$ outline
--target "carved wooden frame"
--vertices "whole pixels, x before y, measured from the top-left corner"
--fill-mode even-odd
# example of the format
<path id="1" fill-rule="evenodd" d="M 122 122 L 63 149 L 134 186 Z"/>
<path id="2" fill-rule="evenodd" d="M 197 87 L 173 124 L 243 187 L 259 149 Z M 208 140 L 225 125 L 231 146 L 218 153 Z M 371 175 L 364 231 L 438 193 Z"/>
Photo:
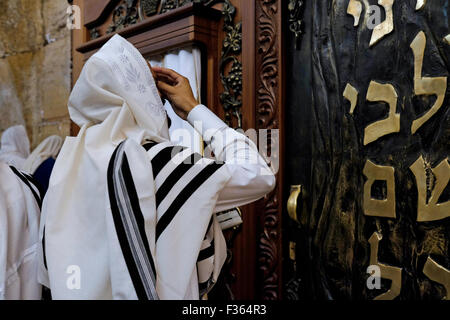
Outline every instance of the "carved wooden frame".
<path id="1" fill-rule="evenodd" d="M 259 286 L 260 298 L 267 300 L 282 299 L 282 217 L 284 208 L 283 183 L 283 174 L 284 134 L 282 125 L 284 116 L 284 88 L 283 31 L 282 16 L 284 8 L 281 0 L 256 0 L 256 100 L 255 116 L 257 129 L 279 130 L 279 142 L 272 139 L 271 143 L 278 143 L 279 147 L 278 159 L 280 166 L 277 175 L 277 183 L 275 188 L 259 205 L 261 215 L 260 230 L 258 242 L 258 264 L 259 276 L 258 280 Z"/>

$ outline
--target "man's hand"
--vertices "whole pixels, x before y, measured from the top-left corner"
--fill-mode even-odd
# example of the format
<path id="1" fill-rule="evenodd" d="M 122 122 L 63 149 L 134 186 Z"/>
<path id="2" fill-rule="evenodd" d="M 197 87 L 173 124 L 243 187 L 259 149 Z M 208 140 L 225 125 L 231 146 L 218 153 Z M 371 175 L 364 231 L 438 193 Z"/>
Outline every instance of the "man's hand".
<path id="1" fill-rule="evenodd" d="M 198 103 L 194 97 L 191 87 L 187 78 L 170 69 L 158 67 L 152 67 L 152 68 L 157 77 L 157 84 L 158 88 L 169 101 L 177 115 L 186 120 L 190 111 L 198 105 Z"/>

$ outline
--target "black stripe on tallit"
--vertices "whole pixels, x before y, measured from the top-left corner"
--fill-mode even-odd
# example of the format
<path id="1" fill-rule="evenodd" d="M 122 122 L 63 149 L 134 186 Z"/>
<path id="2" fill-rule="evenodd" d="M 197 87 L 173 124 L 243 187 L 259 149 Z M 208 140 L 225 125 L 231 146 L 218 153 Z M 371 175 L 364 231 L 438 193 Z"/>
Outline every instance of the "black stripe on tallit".
<path id="1" fill-rule="evenodd" d="M 209 247 L 206 248 L 200 251 L 199 254 L 197 261 L 197 263 L 210 258 L 213 256 L 214 256 L 215 249 L 214 244 L 214 240 L 212 240 Z"/>
<path id="2" fill-rule="evenodd" d="M 42 200 L 43 194 L 42 189 L 39 184 L 32 176 L 25 173 L 22 173 L 12 166 L 10 166 L 10 167 L 14 174 L 20 178 L 28 187 L 31 191 L 34 197 L 38 204 L 39 209 L 43 208 L 42 207 Z M 44 225 L 43 234 L 42 244 L 43 252 L 43 262 L 46 270 L 48 268 L 47 265 L 45 246 L 45 227 Z M 35 189 L 30 185 L 33 184 L 39 192 L 39 195 L 37 194 Z"/>
<path id="3" fill-rule="evenodd" d="M 141 237 L 145 250 L 150 262 L 153 271 L 156 271 L 155 266 L 150 249 L 148 242 L 147 236 L 145 232 L 145 223 L 143 215 L 140 207 L 139 200 L 132 176 L 128 161 L 126 155 L 124 154 L 122 167 L 122 171 L 124 178 L 126 187 L 131 203 L 136 222 L 137 222 L 139 233 Z"/>
<path id="4" fill-rule="evenodd" d="M 156 198 L 156 207 L 159 207 L 160 204 L 164 199 L 173 187 L 196 163 L 202 159 L 201 155 L 197 153 L 193 153 L 185 159 L 176 167 L 164 181 L 162 185 L 158 189 L 155 196 Z M 155 177 L 156 179 L 156 174 Z"/>
<path id="5" fill-rule="evenodd" d="M 46 256 L 45 239 L 45 226 L 44 224 L 43 231 L 42 245 L 43 251 L 42 249 L 43 253 L 43 262 L 46 270 L 48 270 Z"/>
<path id="6" fill-rule="evenodd" d="M 34 176 L 26 173 L 23 173 L 32 184 L 38 189 L 41 201 L 41 204 L 43 200 L 45 195 L 42 187 L 40 183 L 36 180 Z"/>
<path id="7" fill-rule="evenodd" d="M 212 162 L 191 180 L 186 186 L 178 195 L 166 211 L 162 216 L 157 223 L 156 230 L 156 242 L 165 229 L 166 229 L 177 213 L 184 204 L 216 171 L 220 169 L 224 165 L 214 162 Z"/>
<path id="8" fill-rule="evenodd" d="M 114 176 L 115 162 L 120 145 L 119 145 L 114 152 L 109 163 L 107 174 L 108 186 L 108 191 L 110 200 L 111 210 L 117 234 L 123 255 L 135 290 L 139 300 L 149 300 L 139 272 L 139 269 L 134 258 L 130 243 L 129 244 L 119 208 L 119 199 L 117 199 L 114 184 Z M 127 187 L 132 182 L 134 191 L 133 199 L 133 203 L 136 198 L 136 191 L 132 181 L 127 183 Z M 149 259 L 152 263 L 152 258 L 150 254 Z M 145 236 L 143 243 L 148 239 Z M 133 209 L 137 206 L 133 205 Z M 139 210 L 142 219 L 142 214 Z M 135 220 L 142 220 L 138 218 Z"/>
<path id="9" fill-rule="evenodd" d="M 107 170 L 108 190 L 110 200 L 111 210 L 115 226 L 116 231 L 124 258 L 137 295 L 139 299 L 146 298 L 146 293 L 144 287 L 140 281 L 140 277 L 137 268 L 133 262 L 134 262 L 133 256 L 127 240 L 126 233 L 122 224 L 119 208 L 117 203 L 118 199 L 116 199 L 113 180 L 114 178 L 114 165 L 120 144 L 114 152 L 112 156 Z"/>
<path id="10" fill-rule="evenodd" d="M 172 146 L 162 149 L 151 161 L 153 170 L 153 174 L 156 179 L 157 176 L 164 167 L 168 162 L 168 159 L 172 159 L 175 155 L 183 151 L 185 148 L 181 146 Z"/>
<path id="11" fill-rule="evenodd" d="M 10 166 L 10 167 L 14 174 L 20 178 L 28 187 L 31 191 L 34 197 L 38 204 L 40 210 L 42 206 L 42 200 L 40 196 L 36 191 L 31 185 L 32 184 L 38 189 L 39 193 L 41 193 L 40 188 L 31 181 L 23 174 L 17 170 L 17 169 L 12 166 Z"/>
<path id="12" fill-rule="evenodd" d="M 145 144 L 144 143 L 143 148 L 147 151 L 148 151 L 152 148 L 158 144 L 159 143 L 154 142 L 150 142 Z"/>

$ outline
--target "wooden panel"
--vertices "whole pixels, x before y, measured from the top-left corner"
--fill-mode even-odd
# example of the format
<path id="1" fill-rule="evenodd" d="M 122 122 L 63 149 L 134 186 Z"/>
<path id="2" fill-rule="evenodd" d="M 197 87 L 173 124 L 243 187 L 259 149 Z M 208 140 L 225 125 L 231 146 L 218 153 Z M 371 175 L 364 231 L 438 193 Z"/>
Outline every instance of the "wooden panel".
<path id="1" fill-rule="evenodd" d="M 111 10 L 120 0 L 89 0 L 84 2 L 84 10 L 81 12 L 84 12 L 84 21 L 82 25 L 87 26 L 85 27 L 90 28 L 95 25 L 101 24 L 103 19 L 105 19 L 109 14 Z"/>
<path id="2" fill-rule="evenodd" d="M 254 299 L 256 295 L 255 288 L 255 284 L 257 280 L 257 232 L 258 218 L 254 203 L 243 208 L 244 223 L 241 230 L 234 241 L 233 256 L 234 258 L 232 271 L 236 276 L 236 281 L 233 283 L 232 288 L 236 299 L 243 300 L 247 300 Z M 255 116 L 254 112 L 255 108 L 255 43 L 255 1 L 243 1 L 240 8 L 241 14 L 245 18 L 242 22 L 242 50 L 243 84 L 242 99 L 243 105 L 242 110 L 244 130 L 255 128 Z"/>
<path id="3" fill-rule="evenodd" d="M 142 54 L 146 55 L 164 52 L 176 47 L 182 47 L 189 43 L 199 43 L 205 45 L 211 41 L 217 40 L 217 28 L 215 24 L 211 24 L 209 20 L 191 16 L 182 19 L 157 28 L 147 30 L 143 29 L 138 32 L 130 32 L 130 30 L 125 30 L 126 32 L 119 32 L 119 34 L 125 37 L 139 49 Z M 79 47 L 78 50 L 85 53 L 86 61 L 91 55 L 95 53 L 100 46 L 110 38 L 110 35 L 92 43 L 88 43 L 87 45 Z"/>
<path id="4" fill-rule="evenodd" d="M 208 8 L 196 3 L 192 3 L 179 8 L 175 9 L 163 14 L 152 17 L 134 25 L 125 28 L 117 32 L 120 35 L 127 38 L 147 32 L 146 37 L 156 38 L 161 37 L 166 39 L 171 38 L 170 34 L 187 27 L 193 28 L 200 33 L 210 34 L 217 30 L 217 25 L 210 21 L 217 21 L 221 16 L 220 11 L 212 8 Z M 111 38 L 116 33 L 103 35 L 102 37 L 84 43 L 76 49 L 80 52 L 85 53 L 99 48 Z M 187 33 L 186 32 L 180 31 L 180 33 Z M 169 35 L 164 36 L 165 32 Z"/>
<path id="5" fill-rule="evenodd" d="M 274 1 L 256 0 L 256 70 L 256 129 L 279 130 L 279 140 L 272 137 L 269 141 L 269 151 L 271 145 L 278 145 L 278 152 L 269 156 L 279 162 L 279 169 L 277 173 L 277 184 L 273 192 L 266 196 L 264 200 L 257 204 L 257 210 L 260 219 L 258 233 L 258 253 L 257 258 L 258 264 L 257 297 L 267 300 L 281 299 L 282 289 L 282 231 L 283 194 L 284 130 L 283 126 L 284 120 L 284 71 L 282 21 L 283 1 Z"/>

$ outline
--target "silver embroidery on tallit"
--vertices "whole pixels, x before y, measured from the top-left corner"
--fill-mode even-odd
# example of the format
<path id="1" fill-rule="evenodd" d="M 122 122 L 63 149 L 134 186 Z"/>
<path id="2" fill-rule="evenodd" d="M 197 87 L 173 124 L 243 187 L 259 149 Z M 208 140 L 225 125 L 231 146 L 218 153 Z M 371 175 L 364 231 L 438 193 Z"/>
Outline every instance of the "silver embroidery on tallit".
<path id="1" fill-rule="evenodd" d="M 112 42 L 109 44 L 117 47 L 115 49 L 118 54 L 113 57 L 113 61 L 107 61 L 110 65 L 113 71 L 118 75 L 125 90 L 135 95 L 140 99 L 146 102 L 142 105 L 153 117 L 166 117 L 166 112 L 161 101 L 153 101 L 149 98 L 150 94 L 154 97 L 159 97 L 159 94 L 156 85 L 145 60 L 139 52 L 129 43 L 122 40 L 120 45 Z M 133 61 L 129 61 L 131 56 Z"/>

